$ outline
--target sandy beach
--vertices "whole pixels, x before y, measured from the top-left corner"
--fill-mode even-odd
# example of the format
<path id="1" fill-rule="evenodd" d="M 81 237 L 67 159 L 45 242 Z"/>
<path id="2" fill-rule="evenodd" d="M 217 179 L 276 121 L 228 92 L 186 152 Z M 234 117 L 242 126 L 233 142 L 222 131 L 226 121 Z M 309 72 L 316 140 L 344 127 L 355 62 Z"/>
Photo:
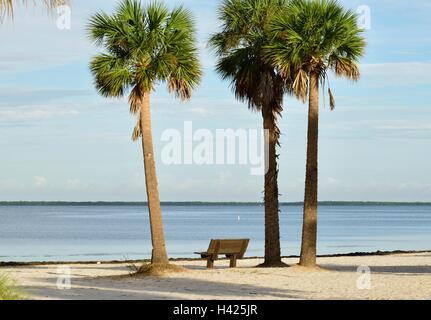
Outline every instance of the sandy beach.
<path id="1" fill-rule="evenodd" d="M 29 298 L 54 300 L 61 299 L 97 300 L 112 299 L 141 299 L 145 300 L 166 299 L 329 299 L 431 299 L 431 253 L 396 254 L 381 256 L 331 257 L 317 259 L 322 270 L 305 270 L 297 266 L 298 259 L 292 258 L 283 260 L 293 267 L 280 269 L 259 269 L 254 267 L 263 261 L 259 259 L 240 260 L 236 269 L 228 269 L 228 260 L 217 261 L 215 270 L 205 270 L 205 261 L 176 261 L 175 264 L 185 267 L 187 271 L 159 277 L 129 277 L 129 268 L 127 263 L 78 264 L 69 264 L 71 271 L 71 290 L 61 290 L 57 288 L 58 265 L 41 265 L 0 268 L 0 272 L 6 272 L 12 277 L 19 280 L 19 284 Z M 358 279 L 362 279 L 357 271 L 359 266 L 367 266 L 371 269 L 370 289 L 358 289 Z M 363 285 L 367 286 L 367 282 L 359 282 Z"/>

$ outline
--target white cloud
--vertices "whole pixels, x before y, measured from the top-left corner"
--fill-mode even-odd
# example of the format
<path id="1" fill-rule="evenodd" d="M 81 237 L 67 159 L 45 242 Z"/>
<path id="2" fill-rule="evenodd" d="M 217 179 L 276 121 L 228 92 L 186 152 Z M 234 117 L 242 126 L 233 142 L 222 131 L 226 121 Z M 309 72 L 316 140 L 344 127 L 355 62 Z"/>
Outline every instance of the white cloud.
<path id="1" fill-rule="evenodd" d="M 21 10 L 17 10 L 14 24 L 3 24 L 0 33 L 2 39 L 2 43 L 13 43 L 13 46 L 2 47 L 2 57 L 0 61 L 0 69 L 3 73 L 8 72 L 39 70 L 49 66 L 50 68 L 63 65 L 75 61 L 85 59 L 90 53 L 92 47 L 90 41 L 85 41 L 85 37 L 82 31 L 84 24 L 72 32 L 62 31 L 56 29 L 55 20 L 50 18 L 45 15 L 32 13 L 25 13 Z M 20 39 L 18 42 L 17 37 Z"/>
<path id="2" fill-rule="evenodd" d="M 202 107 L 197 107 L 193 108 L 189 108 L 187 111 L 191 113 L 203 116 L 206 116 L 211 114 L 211 111 L 206 108 Z"/>
<path id="3" fill-rule="evenodd" d="M 24 105 L 43 105 L 63 99 L 69 99 L 86 97 L 90 97 L 95 94 L 91 87 L 85 90 L 73 89 L 62 89 L 42 88 L 34 86 L 32 87 L 24 87 L 21 85 L 16 85 L 14 86 L 8 85 L 0 88 L 0 95 L 2 98 L 0 102 L 0 107 L 8 107 Z"/>
<path id="4" fill-rule="evenodd" d="M 42 188 L 46 186 L 48 182 L 46 178 L 42 176 L 35 176 L 33 177 L 34 181 L 34 186 L 38 188 Z"/>
<path id="5" fill-rule="evenodd" d="M 12 109 L 0 110 L 0 116 L 1 122 L 18 121 L 32 121 L 49 119 L 58 117 L 71 116 L 75 116 L 79 114 L 78 110 L 73 110 L 65 108 L 63 109 L 59 108 L 35 107 L 24 107 L 16 108 Z"/>
<path id="6" fill-rule="evenodd" d="M 66 182 L 66 186 L 70 188 L 78 188 L 82 186 L 82 184 L 80 180 L 81 179 L 68 179 Z"/>
<path id="7" fill-rule="evenodd" d="M 388 86 L 394 86 L 411 87 L 417 85 L 428 85 L 431 81 L 431 62 L 398 62 L 396 63 L 363 64 L 361 65 L 362 75 L 361 83 L 366 83 L 376 87 L 388 88 Z"/>
<path id="8" fill-rule="evenodd" d="M 15 181 L 11 180 L 0 180 L 0 188 L 3 189 L 10 189 L 16 187 L 16 185 L 17 185 Z"/>
<path id="9" fill-rule="evenodd" d="M 427 123 L 422 123 L 418 121 L 417 122 L 409 121 L 393 121 L 393 122 L 374 127 L 377 129 L 383 130 L 398 131 L 431 131 L 431 124 Z"/>

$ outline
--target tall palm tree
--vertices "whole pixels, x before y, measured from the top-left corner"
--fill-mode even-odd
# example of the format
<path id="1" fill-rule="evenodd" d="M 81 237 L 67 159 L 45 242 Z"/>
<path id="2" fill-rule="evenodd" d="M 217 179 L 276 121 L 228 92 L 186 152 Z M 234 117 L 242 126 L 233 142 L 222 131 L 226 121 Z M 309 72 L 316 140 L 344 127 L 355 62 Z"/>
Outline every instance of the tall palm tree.
<path id="1" fill-rule="evenodd" d="M 272 28 L 276 36 L 274 41 L 267 49 L 266 58 L 283 70 L 294 71 L 294 79 L 293 89 L 296 95 L 305 102 L 308 96 L 309 101 L 308 136 L 303 229 L 300 265 L 310 267 L 316 266 L 318 186 L 318 137 L 319 115 L 319 85 L 325 86 L 329 71 L 333 71 L 336 76 L 343 77 L 356 81 L 360 76 L 358 61 L 363 55 L 366 44 L 362 35 L 362 31 L 358 25 L 356 14 L 349 10 L 345 10 L 336 0 L 293 0 L 287 7 L 283 9 L 274 21 Z M 331 110 L 335 109 L 335 100 L 330 88 L 328 89 Z"/>
<path id="2" fill-rule="evenodd" d="M 282 111 L 283 96 L 288 87 L 286 84 L 288 79 L 279 73 L 272 63 L 264 62 L 263 55 L 264 47 L 270 44 L 271 38 L 270 25 L 276 13 L 285 5 L 286 1 L 282 0 L 224 0 L 219 10 L 219 20 L 223 23 L 221 31 L 213 35 L 210 40 L 210 44 L 215 50 L 218 56 L 217 70 L 223 79 L 231 81 L 231 86 L 237 99 L 248 103 L 249 109 L 261 112 L 263 119 L 263 126 L 269 136 L 269 144 L 265 147 L 268 156 L 267 170 L 264 183 L 265 221 L 265 259 L 263 267 L 274 267 L 285 266 L 281 260 L 279 225 L 278 157 L 277 150 L 279 143 L 280 131 L 277 123 Z"/>
<path id="3" fill-rule="evenodd" d="M 14 4 L 21 3 L 26 4 L 30 1 L 26 0 L 0 0 L 0 22 L 2 17 L 7 16 L 13 17 L 14 8 Z M 68 3 L 68 0 L 39 0 L 39 2 L 42 2 L 44 6 L 50 9 L 54 8 L 61 5 Z"/>
<path id="4" fill-rule="evenodd" d="M 163 3 L 153 2 L 144 8 L 138 0 L 124 0 L 112 16 L 102 12 L 95 14 L 91 19 L 89 25 L 89 35 L 94 42 L 105 49 L 105 53 L 98 54 L 91 62 L 91 71 L 95 80 L 95 85 L 101 95 L 107 97 L 122 97 L 129 93 L 130 112 L 134 115 L 138 115 L 138 121 L 133 133 L 133 140 L 142 139 L 146 185 L 153 248 L 152 255 L 152 264 L 168 264 L 158 187 L 153 146 L 150 112 L 150 96 L 158 82 L 166 82 L 170 91 L 175 93 L 177 97 L 186 100 L 191 98 L 192 90 L 199 84 L 201 73 L 196 44 L 194 24 L 190 12 L 182 7 L 178 7 L 170 11 Z"/>

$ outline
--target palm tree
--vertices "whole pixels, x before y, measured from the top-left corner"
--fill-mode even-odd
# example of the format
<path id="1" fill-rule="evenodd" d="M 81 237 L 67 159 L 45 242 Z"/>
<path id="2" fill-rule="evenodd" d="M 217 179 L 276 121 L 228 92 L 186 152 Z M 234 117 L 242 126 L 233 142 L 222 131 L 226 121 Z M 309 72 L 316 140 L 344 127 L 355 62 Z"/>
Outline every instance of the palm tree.
<path id="1" fill-rule="evenodd" d="M 1 18 L 5 16 L 9 16 L 13 17 L 14 8 L 14 4 L 21 2 L 22 3 L 26 4 L 30 1 L 26 0 L 0 0 L 0 20 L 1 22 Z M 49 9 L 51 9 L 61 5 L 65 4 L 69 1 L 67 0 L 40 0 L 43 4 L 45 6 Z"/>
<path id="2" fill-rule="evenodd" d="M 316 266 L 318 186 L 318 136 L 319 114 L 319 85 L 325 86 L 329 71 L 333 71 L 336 76 L 343 77 L 356 81 L 360 76 L 358 61 L 364 55 L 365 41 L 362 35 L 362 31 L 358 25 L 356 14 L 349 10 L 345 10 L 336 0 L 293 0 L 287 7 L 283 9 L 274 21 L 272 28 L 276 36 L 274 41 L 267 49 L 266 58 L 283 70 L 290 71 L 295 69 L 293 89 L 295 94 L 305 102 L 308 96 L 309 102 L 308 137 L 303 230 L 300 265 L 310 267 Z M 335 100 L 330 88 L 328 89 L 331 110 L 335 109 Z"/>
<path id="3" fill-rule="evenodd" d="M 285 5 L 286 1 L 282 0 L 224 0 L 219 10 L 219 20 L 223 23 L 222 30 L 211 37 L 210 44 L 215 50 L 218 56 L 217 70 L 223 79 L 231 81 L 231 86 L 237 99 L 248 103 L 249 109 L 261 112 L 263 119 L 263 128 L 268 131 L 269 142 L 265 150 L 268 156 L 267 171 L 265 175 L 264 189 L 265 215 L 265 259 L 263 267 L 274 267 L 285 266 L 281 259 L 279 224 L 278 158 L 277 149 L 279 143 L 280 131 L 277 123 L 282 111 L 283 96 L 287 89 L 287 79 L 280 74 L 272 64 L 263 60 L 263 48 L 271 42 L 270 25 L 276 13 Z"/>
<path id="4" fill-rule="evenodd" d="M 178 7 L 170 11 L 163 3 L 154 2 L 144 7 L 136 0 L 124 0 L 111 16 L 103 12 L 95 14 L 91 19 L 89 25 L 89 36 L 98 45 L 105 48 L 105 53 L 101 53 L 94 57 L 91 63 L 91 71 L 95 80 L 95 85 L 101 95 L 105 97 L 122 97 L 129 93 L 130 112 L 134 115 L 138 115 L 138 121 L 133 133 L 133 140 L 142 139 L 146 185 L 153 248 L 152 255 L 152 264 L 168 265 L 168 259 L 166 250 L 154 155 L 150 114 L 150 96 L 158 82 L 166 82 L 170 91 L 175 93 L 177 97 L 186 100 L 191 98 L 192 91 L 200 82 L 201 72 L 196 45 L 194 24 L 190 12 L 182 7 Z"/>

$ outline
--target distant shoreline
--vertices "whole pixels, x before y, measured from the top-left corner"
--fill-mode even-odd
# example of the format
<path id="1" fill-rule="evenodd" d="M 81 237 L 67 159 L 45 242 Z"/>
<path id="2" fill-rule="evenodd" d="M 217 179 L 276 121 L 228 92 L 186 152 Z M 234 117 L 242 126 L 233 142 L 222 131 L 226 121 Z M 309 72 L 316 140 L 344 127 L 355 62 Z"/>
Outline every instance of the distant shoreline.
<path id="1" fill-rule="evenodd" d="M 0 268 L 5 267 L 20 267 L 25 266 L 48 265 L 69 265 L 74 264 L 78 265 L 85 264 L 122 264 L 147 263 L 151 261 L 148 259 L 141 259 L 139 260 L 116 260 L 102 261 L 104 260 L 96 261 L 50 261 L 28 262 L 0 262 Z M 386 256 L 398 254 L 421 254 L 430 253 L 431 255 L 431 250 L 416 250 L 408 251 L 397 250 L 393 251 L 387 251 L 365 252 L 359 252 L 339 254 L 318 255 L 317 258 L 327 258 L 350 257 L 382 256 Z M 196 258 L 172 258 L 168 260 L 173 262 L 184 261 L 202 261 L 206 259 Z M 261 257 L 244 257 L 243 260 L 264 259 Z M 293 255 L 288 256 L 282 256 L 283 259 L 295 258 L 299 258 L 299 256 Z M 219 260 L 227 260 L 226 258 L 220 257 Z"/>
<path id="2" fill-rule="evenodd" d="M 58 201 L 0 201 L 0 206 L 146 206 L 147 202 L 127 202 L 115 201 L 111 202 L 105 201 L 86 201 L 80 202 Z M 382 206 L 393 205 L 398 206 L 427 205 L 431 205 L 431 202 L 396 202 L 362 201 L 323 201 L 318 204 L 324 206 L 345 206 L 349 205 L 362 206 Z M 222 205 L 239 206 L 250 206 L 263 205 L 263 202 L 207 202 L 191 201 L 189 202 L 162 202 L 162 206 L 188 206 L 192 205 L 197 206 L 218 206 Z M 281 202 L 280 206 L 294 206 L 303 205 L 303 202 Z"/>

